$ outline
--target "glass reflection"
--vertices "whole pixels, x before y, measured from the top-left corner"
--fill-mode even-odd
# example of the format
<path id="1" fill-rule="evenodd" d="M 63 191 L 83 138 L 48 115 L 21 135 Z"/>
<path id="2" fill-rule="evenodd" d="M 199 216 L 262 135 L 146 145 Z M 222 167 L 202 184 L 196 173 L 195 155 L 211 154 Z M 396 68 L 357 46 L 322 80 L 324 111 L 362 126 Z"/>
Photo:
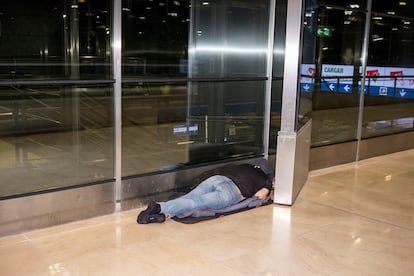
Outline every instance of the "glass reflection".
<path id="1" fill-rule="evenodd" d="M 19 0 L 19 1 L 0 1 L 0 78 L 4 79 L 0 86 L 0 154 L 3 158 L 0 162 L 0 173 L 4 181 L 0 188 L 0 198 L 106 180 L 113 178 L 113 141 L 112 80 L 107 80 L 111 75 L 110 59 L 111 53 L 110 40 L 111 0 L 64 1 L 60 0 L 40 1 Z"/>
<path id="2" fill-rule="evenodd" d="M 414 130 L 413 120 L 414 116 L 414 55 L 412 50 L 414 47 L 414 3 L 411 1 L 392 1 L 385 3 L 378 1 L 373 1 L 373 12 L 371 22 L 370 44 L 366 77 L 365 101 L 362 137 L 367 138 Z"/>
<path id="3" fill-rule="evenodd" d="M 22 0 L 20 1 L 1 1 L 0 6 L 0 37 L 0 76 L 7 79 L 42 79 L 59 78 L 82 79 L 104 78 L 110 76 L 110 37 L 111 33 L 110 26 L 110 1 L 93 0 L 85 1 L 63 1 L 59 0 L 45 1 L 36 1 Z"/>
<path id="4" fill-rule="evenodd" d="M 199 130 L 197 134 L 191 134 L 190 139 L 194 142 L 189 145 L 189 162 L 193 163 L 210 161 L 230 158 L 263 154 L 263 127 L 264 105 L 264 89 L 265 85 L 264 81 L 236 81 L 232 82 L 202 82 L 194 83 L 191 88 L 191 100 L 189 121 L 191 125 L 197 125 Z"/>
<path id="5" fill-rule="evenodd" d="M 358 82 L 360 77 L 359 70 L 361 63 L 361 54 L 365 22 L 365 13 L 361 8 L 365 5 L 360 1 L 346 1 L 336 5 L 328 1 L 321 1 L 324 5 L 320 5 L 317 10 L 311 10 L 305 27 L 306 35 L 309 27 L 313 26 L 313 36 L 307 34 L 308 40 L 305 45 L 311 44 L 315 50 L 314 66 L 308 49 L 304 52 L 307 63 L 302 65 L 301 91 L 304 96 L 311 91 L 313 92 L 312 99 L 312 146 L 326 145 L 355 140 L 357 136 L 358 114 L 359 101 Z M 309 100 L 303 96 L 304 101 L 300 106 L 305 110 L 309 109 Z M 312 37 L 317 39 L 312 45 Z"/>
<path id="6" fill-rule="evenodd" d="M 122 175 L 127 176 L 157 171 L 192 164 L 260 154 L 264 152 L 263 143 L 264 77 L 265 79 L 269 1 L 191 1 L 143 1 L 123 1 L 123 34 L 125 42 L 123 48 L 123 166 Z M 251 82 L 244 77 L 259 79 Z M 151 82 L 145 81 L 151 76 Z"/>
<path id="7" fill-rule="evenodd" d="M 187 162 L 187 149 L 188 135 L 192 130 L 185 131 L 182 129 L 187 127 L 187 83 L 147 83 L 135 84 L 124 83 L 123 87 L 122 118 L 123 123 L 122 134 L 122 176 L 139 174 L 162 170 L 162 168 L 180 166 Z"/>
<path id="8" fill-rule="evenodd" d="M 220 82 L 216 83 L 206 82 L 194 82 L 191 86 L 192 95 L 190 104 L 187 97 L 187 83 L 158 83 L 124 84 L 123 89 L 123 176 L 133 175 L 179 167 L 190 164 L 263 154 L 263 122 L 264 102 L 263 98 L 264 82 L 244 81 L 246 82 Z"/>
<path id="9" fill-rule="evenodd" d="M 192 27 L 193 31 L 190 46 L 189 54 L 191 70 L 190 74 L 194 77 L 208 77 L 260 76 L 265 77 L 268 28 L 268 11 L 269 5 L 268 1 L 239 1 L 235 2 L 231 1 L 220 0 L 218 1 L 212 1 L 207 5 L 201 1 L 195 1 L 192 7 Z"/>
<path id="10" fill-rule="evenodd" d="M 0 152 L 2 157 L 0 163 L 0 172 L 4 185 L 0 185 L 0 197 L 4 197 L 86 183 L 105 180 L 113 178 L 113 146 L 112 89 L 111 85 L 58 86 L 54 85 L 20 85 L 0 87 Z"/>
<path id="11" fill-rule="evenodd" d="M 186 0 L 170 1 L 172 0 L 159 1 L 137 0 L 124 0 L 122 9 L 123 39 L 123 76 L 127 77 L 168 75 L 169 76 L 186 76 L 188 72 L 187 64 L 188 62 L 188 40 L 190 16 L 190 1 Z"/>

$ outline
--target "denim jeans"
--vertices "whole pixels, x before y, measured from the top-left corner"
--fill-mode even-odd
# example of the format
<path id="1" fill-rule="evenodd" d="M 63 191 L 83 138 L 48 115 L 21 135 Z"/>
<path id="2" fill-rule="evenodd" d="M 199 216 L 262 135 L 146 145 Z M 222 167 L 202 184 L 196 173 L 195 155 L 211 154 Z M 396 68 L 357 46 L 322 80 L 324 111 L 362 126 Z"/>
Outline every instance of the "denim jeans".
<path id="1" fill-rule="evenodd" d="M 213 209 L 221 209 L 235 204 L 242 200 L 243 198 L 237 187 L 231 179 L 221 175 L 217 175 L 210 177 L 199 184 L 195 189 L 183 196 L 166 202 L 160 202 L 161 209 L 161 213 L 168 214 L 170 218 L 198 207 L 205 207 Z"/>

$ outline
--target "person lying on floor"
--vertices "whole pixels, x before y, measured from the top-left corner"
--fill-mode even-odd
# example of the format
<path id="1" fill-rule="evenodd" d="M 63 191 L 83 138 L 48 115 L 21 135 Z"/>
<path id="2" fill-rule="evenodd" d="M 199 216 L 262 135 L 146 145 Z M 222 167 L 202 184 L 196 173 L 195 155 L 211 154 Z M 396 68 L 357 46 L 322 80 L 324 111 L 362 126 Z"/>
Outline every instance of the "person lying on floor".
<path id="1" fill-rule="evenodd" d="M 138 224 L 161 223 L 168 219 L 187 212 L 193 209 L 201 207 L 209 208 L 217 210 L 231 206 L 243 200 L 254 196 L 264 201 L 271 192 L 274 179 L 274 172 L 270 163 L 265 159 L 261 159 L 253 164 L 240 164 L 236 165 L 232 164 L 223 166 L 206 172 L 201 175 L 199 185 L 188 193 L 175 199 L 164 202 L 160 202 L 150 201 L 148 207 L 139 214 L 137 220 Z"/>

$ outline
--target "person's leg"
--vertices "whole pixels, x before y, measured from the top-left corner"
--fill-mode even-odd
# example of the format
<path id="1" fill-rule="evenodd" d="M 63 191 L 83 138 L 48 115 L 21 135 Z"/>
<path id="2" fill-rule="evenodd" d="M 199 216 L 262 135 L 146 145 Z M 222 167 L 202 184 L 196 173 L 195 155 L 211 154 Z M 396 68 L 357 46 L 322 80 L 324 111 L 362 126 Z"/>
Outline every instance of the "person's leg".
<path id="1" fill-rule="evenodd" d="M 193 190 L 184 196 L 165 202 L 160 202 L 161 212 L 171 217 L 184 213 L 198 207 L 205 207 L 213 209 L 219 209 L 227 207 L 241 201 L 243 198 L 237 187 L 232 180 L 224 176 L 216 175 L 207 179 L 201 183 Z"/>

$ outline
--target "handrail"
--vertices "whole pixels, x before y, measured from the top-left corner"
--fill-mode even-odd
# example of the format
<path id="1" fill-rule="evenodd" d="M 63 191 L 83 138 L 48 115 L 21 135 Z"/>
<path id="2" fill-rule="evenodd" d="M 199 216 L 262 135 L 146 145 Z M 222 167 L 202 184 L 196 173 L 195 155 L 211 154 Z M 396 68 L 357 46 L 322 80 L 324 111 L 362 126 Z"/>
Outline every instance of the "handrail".
<path id="1" fill-rule="evenodd" d="M 222 82 L 245 81 L 261 81 L 268 80 L 268 78 L 266 77 L 194 77 L 188 78 L 185 77 L 181 78 L 124 78 L 121 83 L 135 83 L 139 82 L 144 83 L 149 83 L 170 82 Z"/>
<path id="2" fill-rule="evenodd" d="M 43 80 L 18 80 L 7 79 L 3 80 L 0 80 L 0 86 L 21 85 L 68 85 L 89 84 L 111 84 L 115 82 L 115 80 L 111 79 L 107 79 L 101 80 L 95 79 L 85 80 L 87 79 L 81 80 Z"/>
<path id="3" fill-rule="evenodd" d="M 227 77 L 223 78 L 215 77 L 210 78 L 206 77 L 200 77 L 196 78 L 126 78 L 121 81 L 125 84 L 134 83 L 150 83 L 173 82 L 224 82 L 247 81 L 264 81 L 269 79 L 266 77 Z M 108 84 L 115 83 L 115 79 L 106 79 L 102 80 L 96 79 L 72 80 L 64 80 L 60 79 L 52 80 L 32 80 L 10 79 L 0 80 L 0 86 L 21 85 L 66 85 L 89 84 Z"/>

